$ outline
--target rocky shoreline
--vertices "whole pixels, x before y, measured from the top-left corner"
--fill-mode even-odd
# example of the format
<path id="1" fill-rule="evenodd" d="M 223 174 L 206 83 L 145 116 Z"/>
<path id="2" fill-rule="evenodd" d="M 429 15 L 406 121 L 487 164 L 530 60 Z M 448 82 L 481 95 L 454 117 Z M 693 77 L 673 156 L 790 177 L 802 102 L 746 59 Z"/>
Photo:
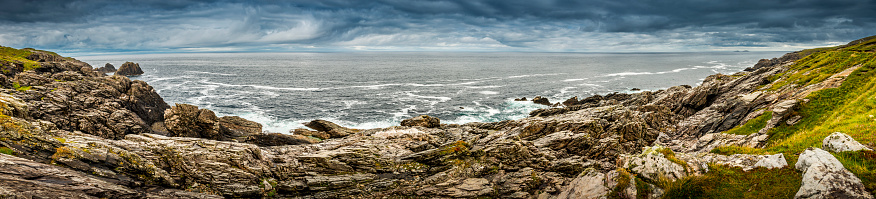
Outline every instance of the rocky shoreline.
<path id="1" fill-rule="evenodd" d="M 818 90 L 838 87 L 855 67 L 806 88 L 784 87 L 769 92 L 761 89 L 775 84 L 771 77 L 789 72 L 789 66 L 806 55 L 796 52 L 771 60 L 762 60 L 754 67 L 732 75 L 712 74 L 698 86 L 676 86 L 663 90 L 568 99 L 558 107 L 533 111 L 528 118 L 491 123 L 441 124 L 438 118 L 422 116 L 403 121 L 400 126 L 378 129 L 350 129 L 322 120 L 314 120 L 291 134 L 263 133 L 260 124 L 235 116 L 217 117 L 212 111 L 185 104 L 169 105 L 145 82 L 121 76 L 108 76 L 82 61 L 33 50 L 26 59 L 40 63 L 37 69 L 25 70 L 24 63 L 2 61 L 0 100 L 2 109 L 0 139 L 0 162 L 0 198 L 66 197 L 73 198 L 220 198 L 224 197 L 337 198 L 391 197 L 436 198 L 662 198 L 667 190 L 665 184 L 709 172 L 710 165 L 724 165 L 748 170 L 762 168 L 784 168 L 791 164 L 804 175 L 797 198 L 841 197 L 872 198 L 860 181 L 829 153 L 817 148 L 806 149 L 793 164 L 782 153 L 758 155 L 746 154 L 724 155 L 711 153 L 716 147 L 735 146 L 756 148 L 765 146 L 769 136 L 766 132 L 778 125 L 793 125 L 800 119 L 794 108 L 807 102 L 806 95 Z M 824 139 L 826 150 L 871 150 L 847 136 L 837 134 Z M 741 135 L 723 133 L 761 116 L 770 111 L 765 126 L 756 133 Z M 551 103 L 537 97 L 539 103 Z"/>

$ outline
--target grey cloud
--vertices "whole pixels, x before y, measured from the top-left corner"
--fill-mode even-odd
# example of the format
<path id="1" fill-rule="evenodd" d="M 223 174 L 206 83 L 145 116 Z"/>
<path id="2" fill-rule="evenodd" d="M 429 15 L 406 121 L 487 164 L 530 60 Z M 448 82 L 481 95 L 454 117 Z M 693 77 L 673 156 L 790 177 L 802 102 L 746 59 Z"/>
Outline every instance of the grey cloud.
<path id="1" fill-rule="evenodd" d="M 371 49 L 419 50 L 426 49 L 524 50 L 539 51 L 620 51 L 651 50 L 676 51 L 725 49 L 734 47 L 784 50 L 850 40 L 874 34 L 876 30 L 876 17 L 871 14 L 876 7 L 873 1 L 843 0 L 806 0 L 784 1 L 756 0 L 724 1 L 681 0 L 675 1 L 609 0 L 578 1 L 574 0 L 429 0 L 425 1 L 395 0 L 364 1 L 360 0 L 224 1 L 183 0 L 179 1 L 144 0 L 132 1 L 86 0 L 72 1 L 50 0 L 40 1 L 0 0 L 0 41 L 0 45 L 68 50 L 116 51 L 201 49 L 250 50 L 277 47 L 273 50 L 347 49 L 351 46 L 365 46 Z"/>

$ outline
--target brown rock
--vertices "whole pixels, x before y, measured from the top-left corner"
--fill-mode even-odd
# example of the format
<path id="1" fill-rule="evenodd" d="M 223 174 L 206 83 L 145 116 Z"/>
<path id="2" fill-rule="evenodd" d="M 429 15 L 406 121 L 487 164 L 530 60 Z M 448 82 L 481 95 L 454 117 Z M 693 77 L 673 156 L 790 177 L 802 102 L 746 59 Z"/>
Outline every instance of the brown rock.
<path id="1" fill-rule="evenodd" d="M 105 73 L 116 72 L 117 70 L 112 64 L 108 63 L 105 63 L 107 64 L 103 67 L 102 67 L 95 69 L 94 70 L 101 73 Z"/>
<path id="2" fill-rule="evenodd" d="M 330 138 L 336 138 L 345 137 L 349 135 L 357 132 L 358 130 L 346 128 L 325 120 L 315 120 L 303 124 L 312 129 L 319 131 L 325 132 L 332 136 Z"/>
<path id="3" fill-rule="evenodd" d="M 533 103 L 544 105 L 550 106 L 551 104 L 548 99 L 540 96 L 536 96 L 536 97 L 532 99 Z"/>
<path id="4" fill-rule="evenodd" d="M 246 139 L 246 143 L 255 144 L 261 146 L 279 146 L 290 145 L 311 144 L 318 143 L 321 141 L 316 139 L 301 135 L 292 135 L 277 133 L 270 133 L 266 134 L 261 134 L 251 135 Z"/>
<path id="5" fill-rule="evenodd" d="M 575 105 L 577 104 L 579 100 L 578 100 L 577 96 L 570 98 L 566 100 L 563 102 L 561 103 L 565 106 L 570 106 Z"/>
<path id="6" fill-rule="evenodd" d="M 297 129 L 295 129 L 290 131 L 290 133 L 297 135 L 308 136 L 312 136 L 321 139 L 327 139 L 331 138 L 331 134 L 330 136 L 327 132 L 316 131 L 313 131 L 301 128 Z"/>
<path id="7" fill-rule="evenodd" d="M 139 65 L 139 64 L 131 62 L 126 62 L 116 71 L 114 75 L 129 76 L 135 76 L 140 75 L 144 73 L 141 69 Z"/>
<path id="8" fill-rule="evenodd" d="M 435 117 L 433 117 L 426 115 L 420 115 L 420 116 L 408 119 L 401 121 L 401 126 L 420 126 L 428 128 L 432 128 L 439 127 L 440 125 L 440 119 Z"/>

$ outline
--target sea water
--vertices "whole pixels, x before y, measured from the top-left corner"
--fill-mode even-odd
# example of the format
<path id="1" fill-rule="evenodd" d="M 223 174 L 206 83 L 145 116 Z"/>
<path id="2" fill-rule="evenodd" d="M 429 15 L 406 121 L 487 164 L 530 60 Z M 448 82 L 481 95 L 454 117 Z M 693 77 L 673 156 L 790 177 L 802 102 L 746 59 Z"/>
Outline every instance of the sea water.
<path id="1" fill-rule="evenodd" d="M 543 96 L 556 103 L 576 95 L 580 99 L 597 94 L 603 95 L 615 92 L 630 93 L 634 87 L 643 90 L 657 90 L 679 85 L 697 85 L 708 75 L 719 73 L 732 74 L 754 65 L 760 58 L 779 57 L 786 52 L 715 52 L 681 53 L 470 53 L 456 52 L 336 52 L 332 53 L 201 53 L 81 56 L 76 58 L 98 68 L 109 62 L 117 67 L 127 61 L 137 62 L 146 74 L 130 78 L 149 82 L 168 104 L 185 103 L 212 110 L 220 116 L 235 115 L 261 123 L 266 131 L 286 133 L 291 129 L 304 127 L 301 123 L 317 119 L 329 120 L 344 126 L 356 128 L 377 128 L 398 125 L 401 120 L 420 115 L 437 116 L 444 123 L 492 122 L 526 117 L 531 110 L 548 107 L 530 102 L 514 101 L 514 98 Z"/>

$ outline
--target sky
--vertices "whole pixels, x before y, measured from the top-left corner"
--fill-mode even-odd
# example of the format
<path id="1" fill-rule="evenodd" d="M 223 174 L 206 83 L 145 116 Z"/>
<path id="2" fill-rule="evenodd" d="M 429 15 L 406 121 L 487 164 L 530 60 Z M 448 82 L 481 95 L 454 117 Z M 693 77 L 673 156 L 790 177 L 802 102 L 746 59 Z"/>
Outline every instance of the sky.
<path id="1" fill-rule="evenodd" d="M 0 0 L 0 45 L 20 48 L 29 47 L 65 53 L 82 54 L 173 52 L 231 52 L 368 51 L 510 51 L 555 52 L 667 52 L 748 50 L 753 51 L 791 51 L 815 47 L 837 45 L 856 39 L 876 34 L 876 0 L 581 0 L 372 0 L 266 0 L 262 1 L 136 0 Z"/>

